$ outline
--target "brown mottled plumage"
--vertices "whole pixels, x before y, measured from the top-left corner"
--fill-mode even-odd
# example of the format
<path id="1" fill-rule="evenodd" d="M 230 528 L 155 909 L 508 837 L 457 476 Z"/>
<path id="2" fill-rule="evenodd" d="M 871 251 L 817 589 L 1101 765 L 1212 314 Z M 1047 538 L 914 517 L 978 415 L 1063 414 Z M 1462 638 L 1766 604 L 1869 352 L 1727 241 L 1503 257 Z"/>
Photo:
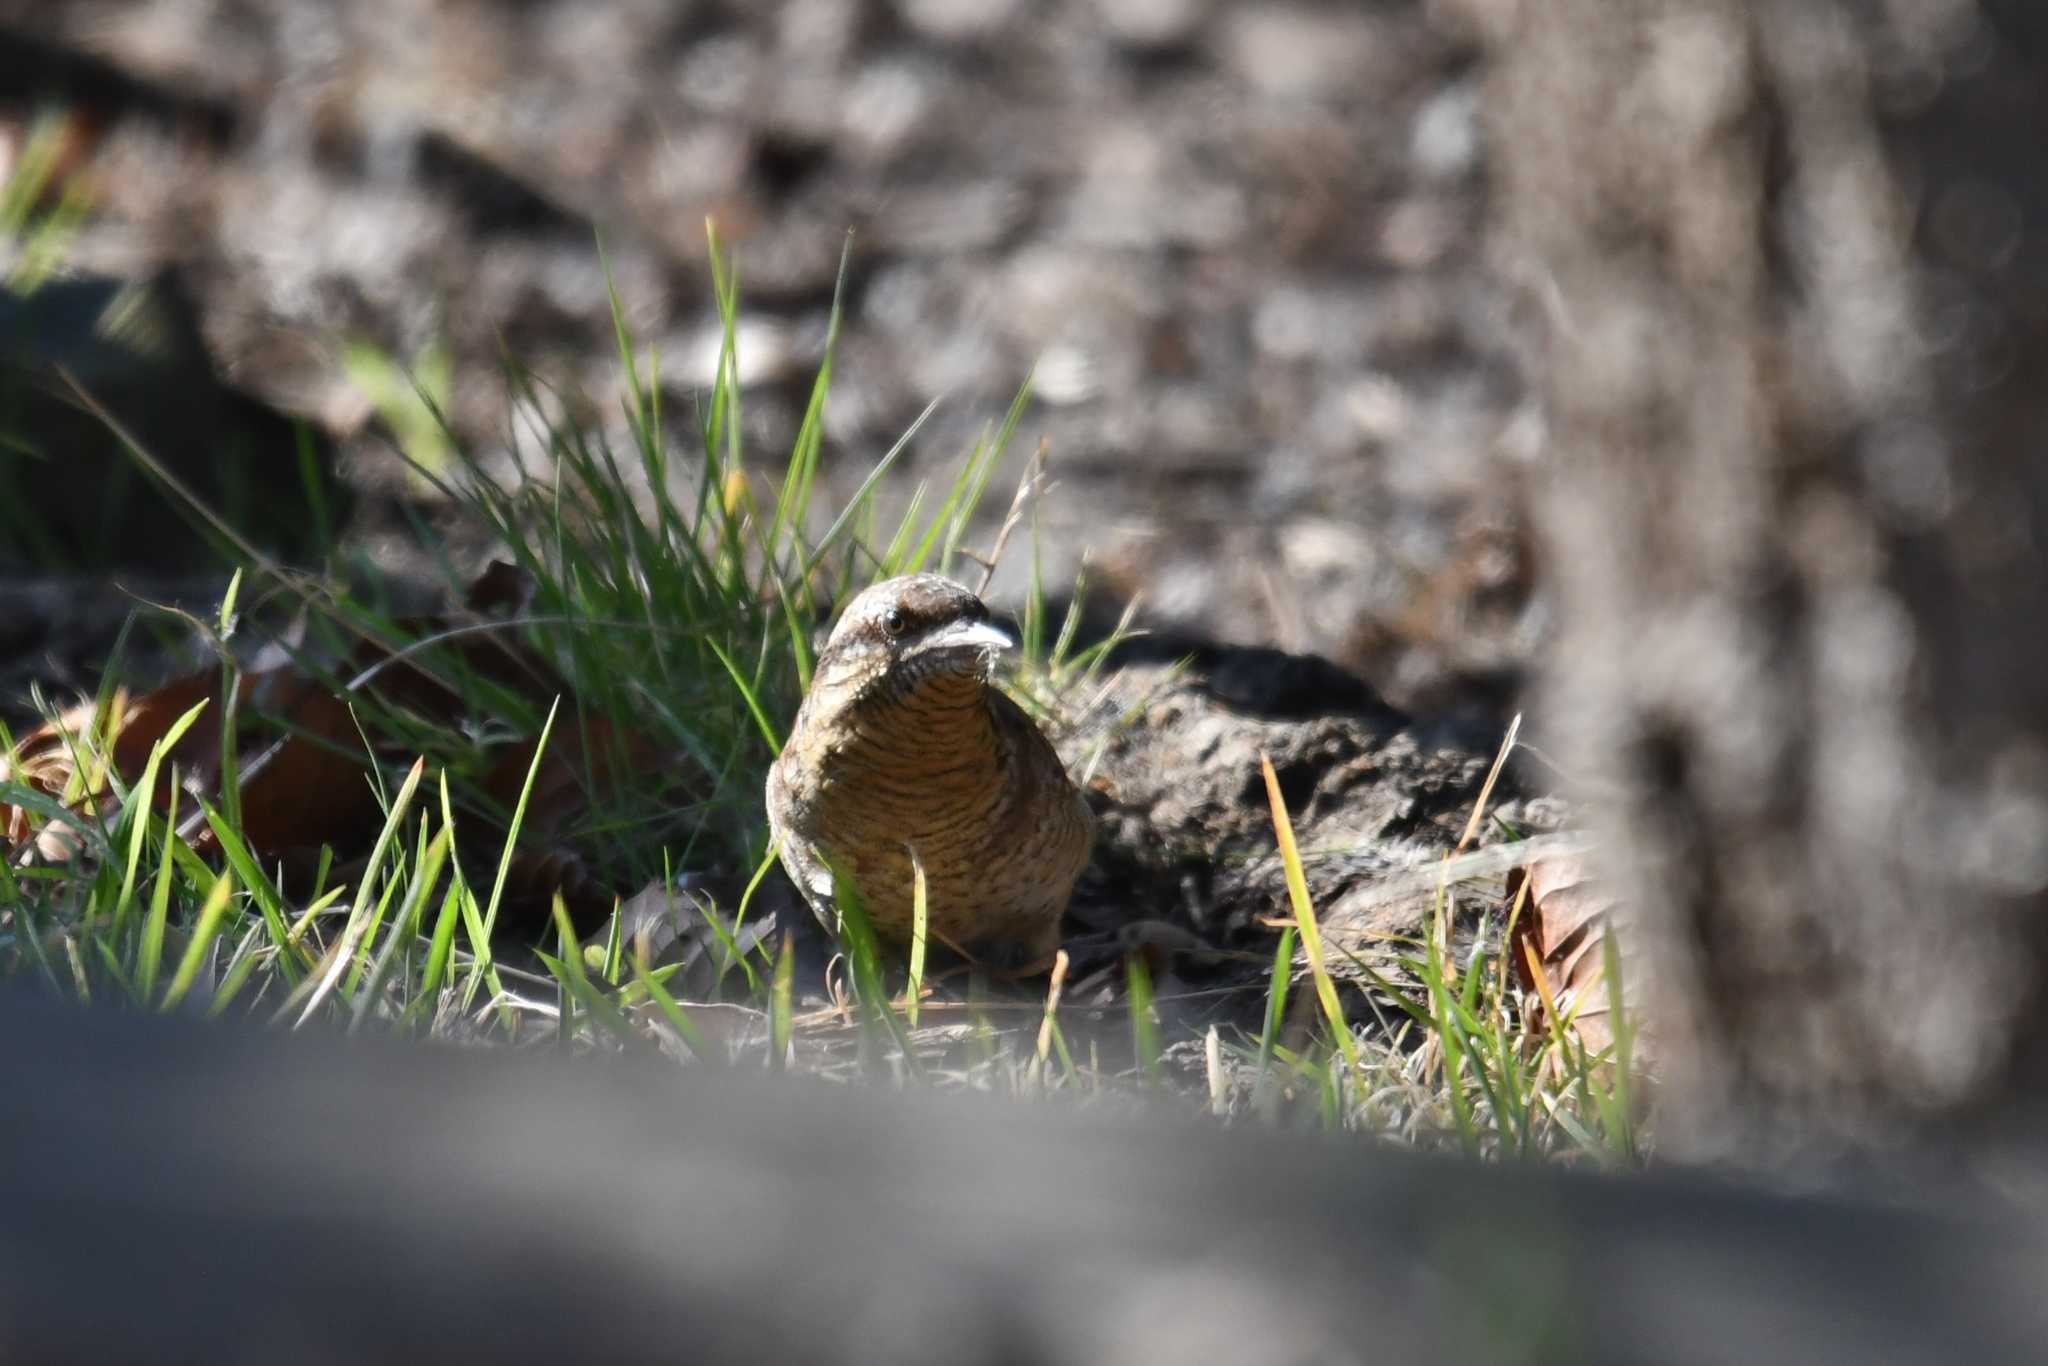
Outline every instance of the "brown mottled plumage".
<path id="1" fill-rule="evenodd" d="M 767 808 L 784 866 L 828 929 L 838 929 L 829 858 L 851 878 L 877 934 L 901 941 L 912 933 L 912 848 L 926 876 L 928 925 L 934 937 L 970 951 L 1012 961 L 1042 961 L 1059 945 L 1059 921 L 1090 850 L 1093 818 L 1054 750 L 1028 716 L 988 681 L 994 657 L 1012 645 L 978 597 L 943 577 L 924 573 L 889 580 L 867 589 L 848 606 L 819 658 L 812 684 L 767 785 Z"/>

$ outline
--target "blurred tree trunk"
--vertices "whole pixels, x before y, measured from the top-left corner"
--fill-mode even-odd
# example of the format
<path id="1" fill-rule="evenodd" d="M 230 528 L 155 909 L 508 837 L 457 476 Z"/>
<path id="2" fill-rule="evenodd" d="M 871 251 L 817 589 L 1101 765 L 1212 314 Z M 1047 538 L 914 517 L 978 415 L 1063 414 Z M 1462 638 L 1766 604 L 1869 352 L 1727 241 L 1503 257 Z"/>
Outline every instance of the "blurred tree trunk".
<path id="1" fill-rule="evenodd" d="M 2048 886 L 2048 466 L 2035 453 L 2048 424 L 2048 23 L 2038 0 L 1465 0 L 1491 47 L 1488 115 L 1497 188 L 1496 249 L 1526 305 L 1529 369 L 1548 415 L 1551 477 L 1537 506 L 1560 620 L 1542 725 L 1604 827 L 1655 982 L 1644 991 L 1672 1085 L 1667 1147 L 1760 1149 L 1931 1138 L 2041 1077 L 2044 886 Z"/>

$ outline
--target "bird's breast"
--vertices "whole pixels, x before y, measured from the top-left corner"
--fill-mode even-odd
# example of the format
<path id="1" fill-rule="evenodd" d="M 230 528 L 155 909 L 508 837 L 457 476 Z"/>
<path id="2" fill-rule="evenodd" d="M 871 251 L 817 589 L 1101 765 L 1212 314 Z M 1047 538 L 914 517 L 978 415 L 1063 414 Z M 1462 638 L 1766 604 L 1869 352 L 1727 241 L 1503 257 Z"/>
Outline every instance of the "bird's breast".
<path id="1" fill-rule="evenodd" d="M 925 873 L 933 928 L 959 942 L 1034 939 L 1056 923 L 1087 853 L 1090 818 L 1051 748 L 1015 704 L 976 679 L 944 674 L 898 692 L 827 710 L 808 707 L 780 764 L 788 773 L 770 798 L 781 803 L 791 832 L 854 878 L 871 921 L 884 933 L 899 936 L 910 924 L 914 861 Z"/>
<path id="2" fill-rule="evenodd" d="M 824 757 L 824 794 L 842 817 L 870 823 L 893 823 L 924 829 L 942 812 L 989 807 L 1001 793 L 1003 756 L 979 687 L 935 683 L 884 705 L 860 710 Z"/>

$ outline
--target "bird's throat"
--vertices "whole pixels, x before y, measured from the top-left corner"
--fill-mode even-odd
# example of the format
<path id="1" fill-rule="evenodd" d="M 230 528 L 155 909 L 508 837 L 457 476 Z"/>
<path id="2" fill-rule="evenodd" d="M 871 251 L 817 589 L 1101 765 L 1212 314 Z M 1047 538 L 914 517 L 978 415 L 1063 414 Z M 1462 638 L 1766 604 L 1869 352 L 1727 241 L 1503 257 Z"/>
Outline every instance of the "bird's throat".
<path id="1" fill-rule="evenodd" d="M 923 763 L 941 764 L 944 758 L 993 753 L 993 724 L 986 693 L 988 683 L 976 676 L 948 670 L 911 681 L 874 704 L 859 708 L 855 720 L 856 748 L 871 751 L 863 757 L 913 769 Z"/>

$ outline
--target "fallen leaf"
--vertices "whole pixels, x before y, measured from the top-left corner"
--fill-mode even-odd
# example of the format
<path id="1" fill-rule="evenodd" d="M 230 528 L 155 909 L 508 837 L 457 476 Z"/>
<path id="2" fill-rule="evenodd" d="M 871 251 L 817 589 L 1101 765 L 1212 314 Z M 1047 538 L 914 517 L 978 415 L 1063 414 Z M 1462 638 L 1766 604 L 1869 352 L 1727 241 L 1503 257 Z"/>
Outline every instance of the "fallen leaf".
<path id="1" fill-rule="evenodd" d="M 506 630 L 478 629 L 480 613 L 515 610 L 531 593 L 523 574 L 499 562 L 475 582 L 465 614 L 400 622 L 402 634 L 433 649 L 362 641 L 343 658 L 318 665 L 292 660 L 238 673 L 233 708 L 221 706 L 222 670 L 207 668 L 142 693 L 112 693 L 101 750 L 88 743 L 100 721 L 93 703 L 81 703 L 23 737 L 11 755 L 0 755 L 0 778 L 62 802 L 82 820 L 109 818 L 115 806 L 113 778 L 132 784 L 173 723 L 203 700 L 210 704 L 167 755 L 154 799 L 167 806 L 173 764 L 181 785 L 221 807 L 221 724 L 235 717 L 242 840 L 259 860 L 293 862 L 330 847 L 342 864 L 364 853 L 384 819 L 366 770 L 372 761 L 401 767 L 417 758 L 357 714 L 377 705 L 395 707 L 441 733 L 480 730 L 482 720 L 454 677 L 459 674 L 543 710 L 559 702 L 574 715 L 575 701 L 560 673 Z M 601 795 L 639 788 L 651 773 L 673 771 L 679 761 L 636 732 L 587 716 L 577 725 L 557 728 L 538 764 L 500 924 L 531 928 L 514 907 L 531 903 L 541 924 L 556 893 L 565 896 L 579 924 L 608 914 L 615 895 L 565 843 Z M 19 858 L 30 839 L 44 862 L 74 858 L 82 846 L 75 829 L 0 801 L 0 830 L 10 858 Z M 488 803 L 509 814 L 533 765 L 537 737 L 527 736 L 502 747 L 481 776 L 480 787 Z M 193 801 L 182 801 L 181 834 L 202 857 L 217 853 L 218 839 Z M 498 848 L 503 830 L 472 832 L 464 843 L 478 850 Z M 363 750 L 366 730 L 377 748 L 373 756 Z"/>
<path id="2" fill-rule="evenodd" d="M 1566 1022 L 1571 1033 L 1593 1054 L 1613 1045 L 1614 1033 L 1604 945 L 1613 929 L 1619 907 L 1616 898 L 1591 874 L 1582 855 L 1572 854 L 1542 858 L 1509 873 L 1506 891 L 1511 905 L 1519 898 L 1525 898 L 1514 927 L 1511 956 L 1520 985 L 1532 997 L 1532 1025 L 1548 1031 L 1554 1014 Z M 1639 960 L 1630 952 L 1623 955 L 1623 1002 L 1631 1008 L 1640 995 Z"/>

